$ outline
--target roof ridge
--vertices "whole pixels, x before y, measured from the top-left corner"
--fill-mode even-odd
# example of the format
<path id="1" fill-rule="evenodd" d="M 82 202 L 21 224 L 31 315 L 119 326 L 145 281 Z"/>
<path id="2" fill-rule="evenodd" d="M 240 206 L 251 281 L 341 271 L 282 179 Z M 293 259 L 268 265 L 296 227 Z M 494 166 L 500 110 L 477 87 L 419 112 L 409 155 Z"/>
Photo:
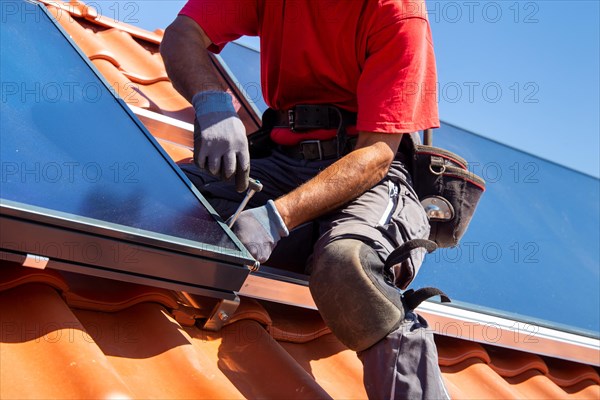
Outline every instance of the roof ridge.
<path id="1" fill-rule="evenodd" d="M 153 32 L 146 30 L 142 28 L 101 15 L 96 8 L 81 1 L 72 0 L 68 2 L 60 0 L 36 0 L 48 6 L 52 6 L 68 13 L 72 16 L 83 18 L 98 25 L 109 28 L 115 28 L 124 31 L 137 38 L 145 40 L 159 45 L 165 32 L 161 29 L 157 29 Z"/>

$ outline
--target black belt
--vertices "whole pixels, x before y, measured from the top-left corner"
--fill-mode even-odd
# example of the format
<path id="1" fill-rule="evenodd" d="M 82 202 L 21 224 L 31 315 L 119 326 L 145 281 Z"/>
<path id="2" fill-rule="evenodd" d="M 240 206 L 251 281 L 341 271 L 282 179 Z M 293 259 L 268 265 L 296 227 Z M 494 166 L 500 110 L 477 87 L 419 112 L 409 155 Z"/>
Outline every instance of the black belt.
<path id="1" fill-rule="evenodd" d="M 289 146 L 279 145 L 278 149 L 284 154 L 292 158 L 309 161 L 330 159 L 340 157 L 352 151 L 357 138 L 346 138 L 346 126 L 356 124 L 356 113 L 349 112 L 327 104 L 319 105 L 297 105 L 291 109 L 282 111 L 268 110 L 263 116 L 263 125 L 269 118 L 268 126 L 291 129 L 295 133 L 302 134 L 307 131 L 318 129 L 337 129 L 336 137 L 329 140 L 305 140 L 296 145 Z"/>
<path id="2" fill-rule="evenodd" d="M 279 145 L 278 147 L 279 151 L 289 157 L 296 159 L 309 161 L 333 159 L 351 152 L 356 142 L 356 137 L 351 137 L 348 139 L 349 145 L 343 154 L 338 154 L 338 142 L 337 138 L 326 140 L 307 140 L 301 142 L 296 145 L 289 146 Z"/>
<path id="3" fill-rule="evenodd" d="M 273 126 L 289 128 L 295 132 L 299 132 L 317 129 L 339 129 L 341 126 L 356 125 L 356 113 L 349 112 L 330 105 L 297 105 L 291 109 L 282 111 L 275 111 L 273 114 Z"/>

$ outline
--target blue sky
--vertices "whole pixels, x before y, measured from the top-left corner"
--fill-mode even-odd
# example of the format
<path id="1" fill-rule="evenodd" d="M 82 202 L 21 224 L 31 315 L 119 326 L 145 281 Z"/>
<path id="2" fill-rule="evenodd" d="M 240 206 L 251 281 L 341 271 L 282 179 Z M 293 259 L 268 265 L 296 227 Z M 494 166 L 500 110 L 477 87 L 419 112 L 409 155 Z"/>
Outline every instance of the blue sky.
<path id="1" fill-rule="evenodd" d="M 594 176 L 600 176 L 600 65 L 600 9 L 598 0 L 540 1 L 518 1 L 512 0 L 490 1 L 443 1 L 427 1 L 438 63 L 440 116 L 443 120 L 506 144 Z M 98 8 L 101 14 L 152 30 L 166 27 L 174 18 L 185 2 L 180 0 L 159 0 L 127 1 L 104 0 L 87 3 Z M 248 39 L 249 43 L 258 44 L 256 40 Z"/>

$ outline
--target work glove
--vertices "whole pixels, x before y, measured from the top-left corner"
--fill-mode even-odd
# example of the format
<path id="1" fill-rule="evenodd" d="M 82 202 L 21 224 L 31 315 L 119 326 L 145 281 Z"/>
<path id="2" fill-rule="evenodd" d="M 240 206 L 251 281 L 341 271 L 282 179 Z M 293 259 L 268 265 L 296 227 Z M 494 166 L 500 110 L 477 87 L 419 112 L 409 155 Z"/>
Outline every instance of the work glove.
<path id="1" fill-rule="evenodd" d="M 283 237 L 287 237 L 289 232 L 273 201 L 269 200 L 267 204 L 261 207 L 246 210 L 241 213 L 233 226 L 232 230 L 249 251 L 255 259 L 261 263 L 265 262 L 270 256 L 278 241 Z"/>
<path id="2" fill-rule="evenodd" d="M 197 165 L 201 168 L 207 170 L 212 174 L 226 180 L 235 175 L 235 184 L 237 192 L 242 192 L 247 189 L 250 169 L 250 159 L 245 127 L 239 118 L 233 106 L 232 98 L 228 93 L 216 91 L 205 91 L 195 94 L 192 100 L 196 115 L 196 122 L 194 132 L 194 158 Z"/>

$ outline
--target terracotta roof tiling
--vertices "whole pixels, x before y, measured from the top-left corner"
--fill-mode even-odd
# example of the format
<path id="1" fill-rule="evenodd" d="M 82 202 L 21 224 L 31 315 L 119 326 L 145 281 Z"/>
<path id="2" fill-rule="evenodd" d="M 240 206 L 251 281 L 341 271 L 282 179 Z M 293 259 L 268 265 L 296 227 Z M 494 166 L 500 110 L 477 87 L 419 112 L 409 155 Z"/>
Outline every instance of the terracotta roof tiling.
<path id="1" fill-rule="evenodd" d="M 128 33 L 133 37 L 141 39 L 151 43 L 157 44 L 161 41 L 164 31 L 161 29 L 157 29 L 153 32 L 148 31 L 131 25 L 122 23 L 112 18 L 106 17 L 101 15 L 92 4 L 88 4 L 75 0 L 68 1 L 54 0 L 40 0 L 41 3 L 45 3 L 59 21 L 63 18 L 69 21 L 74 18 L 80 17 L 97 27 L 110 28 L 114 27 L 119 29 Z"/>
<path id="2" fill-rule="evenodd" d="M 160 289 L 61 272 L 32 270 L 4 261 L 0 266 L 0 321 L 2 328 L 0 347 L 0 398 L 90 398 L 109 397 L 158 398 L 365 398 L 361 365 L 355 354 L 344 347 L 324 326 L 317 312 L 244 298 L 237 311 L 220 332 L 206 331 L 196 324 L 181 324 L 176 317 L 177 311 L 190 306 L 181 303 L 176 293 Z M 457 339 L 438 336 L 437 341 L 443 375 L 453 398 L 596 398 L 600 392 L 597 374 L 593 368 L 518 352 L 502 355 L 505 350 Z M 201 308 L 195 311 L 200 323 L 214 305 L 207 299 L 198 298 Z M 37 382 L 33 387 L 22 388 L 29 382 Z M 544 371 L 556 370 L 555 378 Z M 582 371 L 581 379 L 574 377 Z"/>
<path id="3" fill-rule="evenodd" d="M 102 398 L 132 395 L 112 367 L 102 351 L 57 292 L 48 285 L 31 283 L 0 293 L 0 319 L 2 323 L 2 341 L 0 345 L 0 397 L 4 399 L 45 398 L 67 399 L 72 398 Z"/>
<path id="4" fill-rule="evenodd" d="M 326 326 L 319 315 L 311 310 L 300 308 L 291 308 L 284 305 L 268 302 L 263 305 L 272 317 L 273 322 L 269 329 L 272 336 L 278 340 L 297 343 L 307 343 L 320 337 L 331 333 L 330 329 Z M 296 321 L 303 321 L 302 325 L 298 325 Z"/>
<path id="5" fill-rule="evenodd" d="M 472 359 L 486 363 L 490 363 L 490 357 L 482 345 L 474 342 L 466 341 L 444 336 L 436 336 L 436 344 L 439 349 L 438 354 L 440 366 L 453 366 Z"/>
<path id="6" fill-rule="evenodd" d="M 63 292 L 69 289 L 67 283 L 60 273 L 50 270 L 45 270 L 8 268 L 3 270 L 0 279 L 0 292 L 2 292 L 29 283 L 39 283 L 47 285 Z"/>
<path id="7" fill-rule="evenodd" d="M 600 377 L 597 370 L 591 366 L 565 361 L 561 361 L 551 358 L 546 358 L 546 363 L 549 367 L 548 376 L 557 384 L 564 387 L 574 386 L 582 382 L 589 381 L 593 382 L 597 385 L 600 385 Z"/>
<path id="8" fill-rule="evenodd" d="M 67 2 L 44 0 L 49 11 L 103 75 L 115 92 L 119 96 L 128 104 L 187 122 L 192 124 L 194 115 L 191 105 L 173 88 L 167 76 L 159 50 L 159 45 L 162 38 L 162 31 L 151 32 L 98 15 L 94 8 L 78 1 Z M 256 124 L 242 108 L 234 95 L 234 104 L 249 132 L 256 130 Z M 223 87 L 228 87 L 226 81 L 222 80 Z"/>
<path id="9" fill-rule="evenodd" d="M 82 309 L 89 309 L 97 311 L 112 312 L 123 310 L 140 303 L 153 302 L 160 304 L 169 309 L 178 309 L 178 304 L 177 300 L 172 291 L 159 288 L 152 288 L 128 283 L 64 272 L 62 271 L 65 281 L 69 283 L 69 290 L 63 290 L 63 295 L 66 303 L 72 307 Z"/>
<path id="10" fill-rule="evenodd" d="M 507 378 L 507 382 L 518 390 L 523 396 L 523 398 L 540 399 L 561 398 L 565 398 L 565 392 L 558 386 L 549 381 L 548 378 L 535 371 L 531 371 L 514 378 Z"/>
<path id="11" fill-rule="evenodd" d="M 546 365 L 541 357 L 533 354 L 507 349 L 492 348 L 488 350 L 488 354 L 491 356 L 490 365 L 495 372 L 506 378 L 512 378 L 531 371 L 536 371 L 542 374 L 549 374 L 548 366 Z"/>
<path id="12" fill-rule="evenodd" d="M 119 29 L 112 28 L 104 31 L 99 32 L 93 37 L 101 43 L 97 43 L 101 49 L 109 49 L 109 54 L 119 54 L 119 58 L 114 57 L 109 60 L 132 81 L 146 85 L 160 81 L 169 81 L 162 60 L 159 53 L 154 53 L 148 58 L 147 50 L 140 46 L 137 41 L 133 39 L 131 35 Z M 146 59 L 143 64 L 138 63 L 140 59 Z M 92 53 L 91 60 L 95 59 L 97 56 Z M 114 51 L 110 51 L 112 46 L 116 47 Z M 101 54 L 98 58 L 102 58 Z"/>
<path id="13" fill-rule="evenodd" d="M 158 106 L 153 106 L 149 98 L 144 93 L 139 90 L 139 85 L 135 85 L 122 74 L 110 61 L 103 59 L 97 59 L 92 61 L 94 65 L 104 77 L 111 85 L 116 94 L 123 99 L 129 104 L 146 109 L 158 110 Z"/>
<path id="14" fill-rule="evenodd" d="M 216 303 L 215 299 L 195 297 L 193 303 L 184 294 L 162 289 L 62 272 L 26 268 L 3 259 L 0 266 L 0 399 L 158 398 L 162 399 L 317 398 L 366 399 L 362 381 L 362 366 L 355 354 L 346 348 L 333 336 L 316 311 L 242 297 L 240 306 L 219 332 L 202 329 Z M 452 399 L 521 399 L 525 398 L 600 399 L 600 377 L 597 369 L 591 366 L 438 335 L 436 340 L 442 372 Z M 100 72 L 128 104 L 189 123 L 194 119 L 191 107 L 171 86 L 157 52 L 161 35 L 98 16 L 94 9 L 78 2 L 65 3 L 51 0 L 49 8 Z M 161 132 L 157 140 L 175 161 L 190 157 L 191 131 L 160 120 L 140 117 L 151 132 Z M 237 102 L 237 106 L 249 131 L 253 122 Z"/>

